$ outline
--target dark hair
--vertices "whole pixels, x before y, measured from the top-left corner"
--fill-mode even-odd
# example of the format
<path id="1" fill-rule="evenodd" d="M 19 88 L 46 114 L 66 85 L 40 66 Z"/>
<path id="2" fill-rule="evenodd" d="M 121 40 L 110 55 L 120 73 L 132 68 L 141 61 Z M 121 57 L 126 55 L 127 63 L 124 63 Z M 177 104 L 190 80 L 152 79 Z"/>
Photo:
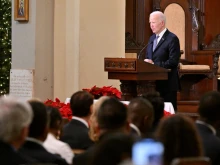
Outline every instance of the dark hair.
<path id="1" fill-rule="evenodd" d="M 71 96 L 70 103 L 70 107 L 72 111 L 72 113 L 74 116 L 81 117 L 85 117 L 89 115 L 90 115 L 91 111 L 90 113 L 90 108 L 93 103 L 93 95 L 92 95 L 86 91 L 79 91 L 75 93 Z"/>
<path id="2" fill-rule="evenodd" d="M 220 120 L 220 93 L 216 91 L 210 91 L 212 92 L 208 92 L 201 97 L 199 104 L 198 111 L 201 117 L 207 120 L 205 121 L 207 122 L 214 122 L 218 120 Z"/>
<path id="3" fill-rule="evenodd" d="M 134 140 L 131 136 L 121 133 L 112 133 L 114 134 L 109 134 L 106 138 L 102 139 L 97 145 L 94 150 L 94 154 L 91 165 L 104 165 L 102 164 L 109 165 L 117 165 L 121 162 L 126 159 L 131 158 L 132 152 L 132 146 L 134 142 Z"/>
<path id="4" fill-rule="evenodd" d="M 119 101 L 113 98 L 112 98 L 105 100 L 100 107 L 100 108 L 97 113 L 97 120 L 99 127 L 103 129 L 107 129 L 111 130 L 118 129 L 125 125 L 125 124 L 127 121 L 127 110 L 125 105 Z"/>
<path id="5" fill-rule="evenodd" d="M 46 111 L 46 107 L 42 102 L 35 100 L 30 100 L 29 103 L 31 105 L 33 112 L 33 119 L 30 125 L 29 130 L 29 137 L 38 138 L 44 135 L 46 127 L 47 127 L 48 123 L 48 119 L 49 119 L 48 115 Z"/>
<path id="6" fill-rule="evenodd" d="M 158 124 L 160 120 L 164 115 L 164 99 L 161 97 L 160 96 L 159 92 L 150 92 L 148 93 L 143 95 L 142 97 L 150 101 L 150 102 L 153 106 L 154 110 L 154 118 L 153 127 L 156 127 Z"/>
<path id="7" fill-rule="evenodd" d="M 202 156 L 202 146 L 200 137 L 196 129 L 194 121 L 190 118 L 185 116 L 177 115 L 173 115 L 168 117 L 161 120 L 156 131 L 155 136 L 158 140 L 162 142 L 164 146 L 164 159 L 165 165 L 170 164 L 173 159 L 179 157 L 193 157 Z"/>
<path id="8" fill-rule="evenodd" d="M 59 126 L 57 122 L 60 122 L 60 125 L 62 121 L 62 117 L 58 109 L 54 107 L 50 106 L 47 106 L 46 108 L 47 110 L 48 115 L 49 113 L 50 120 L 49 124 L 49 128 L 56 129 L 58 129 Z"/>
<path id="9" fill-rule="evenodd" d="M 145 135 L 148 131 L 149 133 L 149 129 L 151 129 L 153 120 L 154 120 L 154 113 L 152 104 L 147 100 L 141 97 L 137 97 L 133 99 L 132 99 L 129 104 L 128 107 L 128 114 L 129 118 L 133 124 L 135 124 L 140 130 L 143 135 Z M 145 117 L 148 116 L 147 120 L 145 120 Z"/>

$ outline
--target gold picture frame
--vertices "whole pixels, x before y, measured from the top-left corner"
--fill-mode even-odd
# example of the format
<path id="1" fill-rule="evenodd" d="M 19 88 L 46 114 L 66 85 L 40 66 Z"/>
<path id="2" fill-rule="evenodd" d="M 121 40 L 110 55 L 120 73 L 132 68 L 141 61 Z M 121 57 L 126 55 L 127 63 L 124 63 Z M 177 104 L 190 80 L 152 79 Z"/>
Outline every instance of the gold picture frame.
<path id="1" fill-rule="evenodd" d="M 29 19 L 29 0 L 14 0 L 14 20 L 19 21 L 28 21 Z"/>

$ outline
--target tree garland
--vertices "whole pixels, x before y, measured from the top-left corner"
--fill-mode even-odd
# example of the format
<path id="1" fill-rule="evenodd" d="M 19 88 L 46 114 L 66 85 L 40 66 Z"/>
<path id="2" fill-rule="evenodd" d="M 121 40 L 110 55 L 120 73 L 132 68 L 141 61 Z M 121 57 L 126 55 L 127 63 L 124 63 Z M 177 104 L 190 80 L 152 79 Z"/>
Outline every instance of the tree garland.
<path id="1" fill-rule="evenodd" d="M 11 65 L 11 0 L 0 0 L 0 95 L 8 94 L 9 92 L 9 81 Z"/>

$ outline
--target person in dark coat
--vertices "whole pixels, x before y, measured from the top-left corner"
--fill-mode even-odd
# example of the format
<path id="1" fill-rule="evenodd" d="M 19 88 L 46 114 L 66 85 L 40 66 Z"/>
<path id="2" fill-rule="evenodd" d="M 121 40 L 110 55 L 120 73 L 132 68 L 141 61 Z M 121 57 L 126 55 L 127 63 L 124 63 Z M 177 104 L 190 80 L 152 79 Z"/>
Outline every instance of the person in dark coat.
<path id="1" fill-rule="evenodd" d="M 199 103 L 198 112 L 200 116 L 196 121 L 196 125 L 200 135 L 202 139 L 202 142 L 204 149 L 205 156 L 209 157 L 211 159 L 212 165 L 219 165 L 220 163 L 220 138 L 216 136 L 216 132 L 217 130 L 220 126 L 220 93 L 216 91 L 212 91 L 207 93 L 202 96 Z"/>
<path id="2" fill-rule="evenodd" d="M 169 31 L 166 27 L 166 19 L 165 15 L 161 12 L 160 11 L 156 11 L 152 13 L 151 12 L 149 20 L 151 29 L 154 34 L 150 37 L 149 42 L 147 49 L 146 58 L 144 61 L 158 66 L 167 69 L 171 69 L 168 73 L 168 80 L 160 80 L 156 81 L 156 89 L 164 99 L 165 102 L 170 102 L 172 103 L 175 110 L 176 112 L 177 108 L 177 92 L 180 88 L 180 82 L 178 72 L 178 68 L 180 56 L 180 45 L 178 37 L 173 33 Z"/>
<path id="3" fill-rule="evenodd" d="M 17 99 L 10 96 L 2 97 L 4 96 L 0 97 L 0 164 L 5 165 L 16 165 L 32 163 L 37 162 L 37 161 L 19 153 L 18 150 L 24 142 L 27 136 L 28 132 L 28 128 L 32 120 L 32 118 L 33 114 L 30 106 L 27 102 L 23 102 Z"/>
<path id="4" fill-rule="evenodd" d="M 29 103 L 31 105 L 33 112 L 33 120 L 30 125 L 29 130 L 28 137 L 23 145 L 18 151 L 22 154 L 27 155 L 32 158 L 37 160 L 40 163 L 51 163 L 59 165 L 68 165 L 68 163 L 63 159 L 59 156 L 54 154 L 49 153 L 43 146 L 43 142 L 44 142 L 47 136 L 49 129 L 49 115 L 47 114 L 46 107 L 43 103 L 37 100 L 30 100 Z"/>
<path id="5" fill-rule="evenodd" d="M 99 131 L 95 131 L 97 134 L 98 140 L 95 145 L 94 145 L 87 150 L 83 153 L 74 157 L 73 162 L 74 165 L 91 165 L 94 155 L 97 146 L 107 137 L 115 133 L 118 133 L 129 134 L 130 130 L 129 124 L 127 120 L 127 109 L 125 105 L 119 101 L 113 98 L 109 98 L 109 99 L 104 100 L 99 109 L 96 110 L 96 114 L 95 115 L 97 123 L 97 127 L 95 128 Z"/>
<path id="6" fill-rule="evenodd" d="M 68 144 L 74 150 L 85 150 L 89 148 L 89 147 L 93 145 L 93 141 L 90 139 L 89 134 L 89 124 L 88 124 L 92 109 L 93 103 L 93 96 L 89 93 L 86 91 L 78 91 L 71 96 L 70 103 L 70 107 L 72 111 L 73 116 L 71 121 L 65 125 L 62 131 L 61 140 L 62 141 Z"/>

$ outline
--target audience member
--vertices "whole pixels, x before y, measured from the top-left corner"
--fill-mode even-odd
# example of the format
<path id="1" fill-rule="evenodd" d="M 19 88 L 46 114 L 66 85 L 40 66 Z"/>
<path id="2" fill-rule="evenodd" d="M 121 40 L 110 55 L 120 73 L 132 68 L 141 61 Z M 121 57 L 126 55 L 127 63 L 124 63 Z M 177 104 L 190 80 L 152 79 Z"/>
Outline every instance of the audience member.
<path id="1" fill-rule="evenodd" d="M 113 133 L 104 139 L 99 143 L 97 145 L 94 151 L 94 156 L 91 162 L 92 165 L 117 165 L 120 163 L 125 161 L 126 160 L 131 160 L 132 152 L 132 146 L 134 142 L 134 139 L 130 136 L 123 133 Z"/>
<path id="2" fill-rule="evenodd" d="M 58 109 L 54 107 L 48 106 L 47 109 L 47 111 L 50 117 L 49 130 L 49 132 L 46 139 L 43 144 L 47 151 L 48 151 L 51 153 L 59 155 L 64 159 L 65 159 L 68 164 L 72 164 L 72 160 L 74 155 L 69 145 L 57 139 L 59 138 L 59 137 L 62 124 L 62 117 Z"/>
<path id="3" fill-rule="evenodd" d="M 154 113 L 154 119 L 152 127 L 152 131 L 154 131 L 162 118 L 164 115 L 164 100 L 161 96 L 160 98 L 160 93 L 158 92 L 150 92 L 143 95 L 143 97 L 149 101 L 151 101 L 149 102 L 153 105 Z"/>
<path id="4" fill-rule="evenodd" d="M 137 98 L 132 99 L 129 104 L 128 107 L 128 118 L 130 122 L 131 130 L 133 130 L 137 133 L 136 134 L 142 137 L 148 137 L 152 127 L 152 125 L 154 118 L 154 112 L 152 104 L 147 100 L 143 98 L 139 97 L 135 97 Z"/>
<path id="5" fill-rule="evenodd" d="M 88 124 L 92 109 L 93 101 L 93 96 L 89 93 L 86 91 L 78 91 L 71 96 L 70 103 L 70 107 L 72 111 L 73 116 L 71 121 L 67 124 L 64 126 L 61 138 L 62 141 L 68 143 L 73 150 L 77 150 L 77 152 L 81 150 L 85 150 L 89 148 L 93 143 L 91 139 L 89 137 L 89 126 Z"/>
<path id="6" fill-rule="evenodd" d="M 59 165 L 67 165 L 66 161 L 59 156 L 49 153 L 43 146 L 43 142 L 44 142 L 46 138 L 48 133 L 49 117 L 46 110 L 46 106 L 41 102 L 37 100 L 30 100 L 29 103 L 31 105 L 33 112 L 33 119 L 30 125 L 29 130 L 28 138 L 27 138 L 25 143 L 24 144 L 19 150 L 19 152 L 29 156 L 39 161 L 39 163 L 53 163 Z"/>
<path id="7" fill-rule="evenodd" d="M 127 109 L 125 105 L 119 101 L 113 98 L 111 98 L 104 101 L 97 113 L 97 119 L 99 132 L 99 136 L 100 136 L 106 133 L 117 132 L 121 132 L 128 133 L 130 130 L 129 124 L 127 118 Z"/>
<path id="8" fill-rule="evenodd" d="M 0 156 L 1 160 L 0 160 L 2 165 L 17 165 L 29 163 L 34 162 L 34 159 L 33 161 L 25 156 L 17 152 L 17 151 L 21 146 L 23 144 L 28 133 L 28 128 L 33 116 L 31 108 L 29 104 L 25 102 L 20 101 L 15 98 L 11 96 L 1 96 L 0 99 Z"/>
<path id="9" fill-rule="evenodd" d="M 195 126 L 194 122 L 189 117 L 178 115 L 173 115 L 166 118 L 163 118 L 159 124 L 157 130 L 156 128 L 155 136 L 158 140 L 162 142 L 164 146 L 164 165 L 170 165 L 170 164 L 174 158 L 195 157 L 199 156 L 203 156 L 202 153 L 202 147 L 201 140 Z"/>
<path id="10" fill-rule="evenodd" d="M 89 135 L 92 141 L 93 140 L 94 142 L 98 141 L 98 130 L 96 129 L 98 125 L 97 120 L 97 113 L 100 108 L 101 104 L 106 100 L 110 98 L 111 97 L 105 96 L 100 97 L 93 105 L 93 108 L 91 116 L 89 120 L 90 125 L 89 134 Z"/>
<path id="11" fill-rule="evenodd" d="M 99 109 L 97 109 L 96 117 L 97 122 L 97 126 L 98 127 L 94 128 L 96 133 L 97 133 L 98 141 L 95 145 L 85 152 L 79 155 L 74 157 L 73 162 L 74 165 L 90 165 L 91 163 L 96 145 L 110 135 L 114 133 L 121 132 L 119 133 L 129 134 L 130 128 L 129 129 L 129 124 L 127 120 L 127 109 L 125 105 L 119 101 L 113 98 L 109 98 L 109 99 L 104 100 Z"/>
<path id="12" fill-rule="evenodd" d="M 216 135 L 216 129 L 220 127 L 220 93 L 216 91 L 212 91 L 207 93 L 202 96 L 199 103 L 198 112 L 200 116 L 198 120 L 196 121 L 196 125 L 202 139 L 202 142 L 204 149 L 205 156 L 209 157 L 211 159 L 212 165 L 219 165 L 220 163 L 220 140 Z"/>

